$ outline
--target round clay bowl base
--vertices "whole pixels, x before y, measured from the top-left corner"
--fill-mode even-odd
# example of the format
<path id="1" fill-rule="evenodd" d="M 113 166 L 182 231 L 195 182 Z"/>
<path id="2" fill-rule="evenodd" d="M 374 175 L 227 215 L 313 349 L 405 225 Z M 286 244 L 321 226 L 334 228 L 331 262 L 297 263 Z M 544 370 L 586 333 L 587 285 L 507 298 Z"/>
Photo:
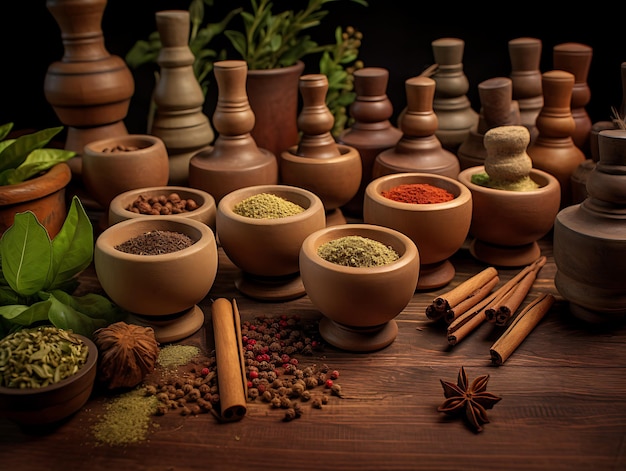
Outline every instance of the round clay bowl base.
<path id="1" fill-rule="evenodd" d="M 326 226 L 329 226 L 346 224 L 346 219 L 341 209 L 337 208 L 335 209 L 326 211 Z"/>
<path id="2" fill-rule="evenodd" d="M 174 342 L 188 337 L 199 330 L 203 325 L 205 320 L 203 311 L 195 304 L 190 310 L 170 316 L 144 316 L 133 314 L 129 315 L 129 321 L 136 324 L 153 328 L 156 340 L 161 344 Z"/>
<path id="3" fill-rule="evenodd" d="M 592 310 L 570 301 L 569 308 L 570 313 L 576 318 L 590 324 L 602 325 L 622 323 L 626 318 L 626 309 L 614 310 Z"/>
<path id="4" fill-rule="evenodd" d="M 380 350 L 393 343 L 398 333 L 398 327 L 396 321 L 392 320 L 382 325 L 371 327 L 352 327 L 335 322 L 324 316 L 320 321 L 319 326 L 319 330 L 322 337 L 330 344 L 343 350 L 355 352 L 370 352 Z"/>
<path id="5" fill-rule="evenodd" d="M 304 296 L 306 292 L 299 273 L 298 274 L 275 277 L 267 277 L 257 276 L 242 272 L 235 281 L 235 287 L 243 294 L 253 299 L 264 301 L 275 301 L 275 302 L 292 300 Z"/>
<path id="6" fill-rule="evenodd" d="M 524 266 L 529 264 L 536 260 L 541 256 L 541 252 L 537 242 L 534 242 L 520 246 L 500 246 L 483 242 L 475 238 L 470 244 L 470 254 L 478 260 L 491 265 L 506 267 L 515 267 Z"/>
<path id="7" fill-rule="evenodd" d="M 442 262 L 431 264 L 421 265 L 418 279 L 417 290 L 428 290 L 437 289 L 449 284 L 455 275 L 455 268 L 449 260 L 445 260 Z"/>

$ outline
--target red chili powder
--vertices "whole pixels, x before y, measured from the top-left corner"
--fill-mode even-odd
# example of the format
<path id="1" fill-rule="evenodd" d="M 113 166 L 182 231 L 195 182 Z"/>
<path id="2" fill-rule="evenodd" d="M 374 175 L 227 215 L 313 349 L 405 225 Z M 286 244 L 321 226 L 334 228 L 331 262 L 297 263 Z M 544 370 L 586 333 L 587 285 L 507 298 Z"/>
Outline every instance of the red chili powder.
<path id="1" fill-rule="evenodd" d="M 454 195 L 447 190 L 425 183 L 416 183 L 412 184 L 402 184 L 385 191 L 381 192 L 382 196 L 389 199 L 400 202 L 419 204 L 428 204 L 445 202 L 454 199 Z"/>

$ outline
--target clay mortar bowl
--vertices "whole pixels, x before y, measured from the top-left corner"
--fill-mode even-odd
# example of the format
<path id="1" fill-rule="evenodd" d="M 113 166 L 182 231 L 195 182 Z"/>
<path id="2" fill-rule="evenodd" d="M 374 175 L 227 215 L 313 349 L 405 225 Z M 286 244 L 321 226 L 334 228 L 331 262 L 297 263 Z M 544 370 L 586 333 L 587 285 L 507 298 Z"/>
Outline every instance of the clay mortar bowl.
<path id="1" fill-rule="evenodd" d="M 218 204 L 216 219 L 216 230 L 220 245 L 228 257 L 242 272 L 235 282 L 236 288 L 248 297 L 265 301 L 282 301 L 305 296 L 305 291 L 299 272 L 299 252 L 302 243 L 307 236 L 326 225 L 324 205 L 319 197 L 306 189 L 285 185 L 257 185 L 236 190 L 225 195 Z M 266 218 L 258 219 L 237 214 L 233 209 L 237 204 L 246 199 L 264 193 L 273 194 L 296 204 L 305 209 L 302 213 L 280 218 Z"/>
<path id="2" fill-rule="evenodd" d="M 96 345 L 88 338 L 78 334 L 72 334 L 88 346 L 88 356 L 86 361 L 75 374 L 56 383 L 40 388 L 16 388 L 0 386 L 0 417 L 4 417 L 18 424 L 25 429 L 32 429 L 55 426 L 78 411 L 86 404 L 93 390 L 97 372 L 98 351 Z"/>
<path id="3" fill-rule="evenodd" d="M 156 186 L 135 189 L 124 192 L 114 197 L 109 206 L 108 221 L 110 225 L 132 218 L 140 218 L 153 217 L 153 215 L 134 212 L 127 209 L 130 206 L 141 196 L 148 198 L 152 197 L 167 196 L 172 193 L 178 194 L 181 198 L 186 200 L 191 199 L 197 204 L 197 208 L 191 211 L 174 214 L 172 216 L 178 218 L 187 218 L 199 221 L 209 226 L 215 233 L 216 203 L 212 195 L 202 190 L 194 188 L 178 186 Z"/>
<path id="4" fill-rule="evenodd" d="M 105 210 L 101 223 L 103 229 L 108 226 L 108 207 L 114 197 L 126 191 L 139 188 L 167 185 L 169 178 L 169 158 L 164 142 L 157 136 L 137 134 L 131 134 L 111 137 L 91 142 L 85 145 L 82 156 L 82 180 L 86 190 Z"/>
<path id="5" fill-rule="evenodd" d="M 197 305 L 209 292 L 216 278 L 218 263 L 217 245 L 213 231 L 204 223 L 188 218 L 177 218 L 173 216 L 153 216 L 149 218 L 132 218 L 109 227 L 97 237 L 94 253 L 94 263 L 97 276 L 101 286 L 112 301 L 131 314 L 129 321 L 154 328 L 157 341 L 165 343 L 185 338 L 198 330 L 204 324 L 204 314 Z M 193 245 L 174 252 L 152 255 L 127 253 L 116 249 L 118 245 L 152 231 L 166 231 L 185 234 L 194 241 Z"/>
<path id="6" fill-rule="evenodd" d="M 470 252 L 474 258 L 490 265 L 508 267 L 525 266 L 537 259 L 541 254 L 537 241 L 548 234 L 552 230 L 560 204 L 560 186 L 558 180 L 550 174 L 538 169 L 530 169 L 529 177 L 539 184 L 539 188 L 527 191 L 514 191 L 490 188 L 472 183 L 471 179 L 472 175 L 485 172 L 484 166 L 477 166 L 462 170 L 457 179 L 471 190 L 473 201 L 473 212 L 469 234 L 473 239 L 470 244 Z"/>
<path id="7" fill-rule="evenodd" d="M 398 328 L 394 318 L 403 311 L 413 296 L 419 275 L 420 257 L 415 243 L 407 236 L 400 232 L 390 228 L 368 224 L 345 224 L 329 226 L 312 233 L 303 242 L 299 257 L 301 276 L 308 296 L 313 304 L 323 315 L 319 327 L 321 336 L 329 343 L 346 351 L 363 352 L 379 350 L 391 344 L 397 336 Z M 346 236 L 359 236 L 379 242 L 395 250 L 400 256 L 398 260 L 385 265 L 373 267 L 359 267 L 343 266 L 326 260 L 318 254 L 318 248 L 328 242 Z"/>
<path id="8" fill-rule="evenodd" d="M 457 180 L 445 176 L 429 173 L 397 173 L 376 178 L 368 184 L 365 191 L 363 217 L 363 222 L 392 228 L 410 237 L 419 250 L 421 264 L 417 290 L 432 290 L 446 285 L 455 277 L 455 269 L 449 258 L 463 246 L 469 231 L 472 217 L 472 195 L 468 188 Z M 446 190 L 454 196 L 453 200 L 437 203 L 408 203 L 395 201 L 382 195 L 384 192 L 403 184 L 428 184 Z"/>

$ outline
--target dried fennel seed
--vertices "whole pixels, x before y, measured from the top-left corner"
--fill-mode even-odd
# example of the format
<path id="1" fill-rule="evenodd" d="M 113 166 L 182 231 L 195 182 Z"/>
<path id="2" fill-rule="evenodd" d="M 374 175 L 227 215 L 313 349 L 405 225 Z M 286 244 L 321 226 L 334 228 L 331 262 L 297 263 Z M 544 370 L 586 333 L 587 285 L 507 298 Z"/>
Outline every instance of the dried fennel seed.
<path id="1" fill-rule="evenodd" d="M 318 255 L 325 260 L 342 266 L 359 267 L 371 267 L 382 266 L 398 260 L 399 254 L 392 248 L 378 241 L 360 236 L 347 236 L 329 241 L 318 247 Z"/>
<path id="2" fill-rule="evenodd" d="M 170 253 L 178 251 L 193 245 L 194 241 L 190 237 L 185 234 L 172 231 L 167 231 L 155 230 L 134 237 L 114 247 L 118 250 L 126 253 L 138 255 L 157 255 Z"/>
<path id="3" fill-rule="evenodd" d="M 106 404 L 104 416 L 91 429 L 94 437 L 99 443 L 111 445 L 122 445 L 146 440 L 151 427 L 151 418 L 157 410 L 157 397 L 146 395 L 143 388 L 138 388 L 117 396 Z"/>
<path id="4" fill-rule="evenodd" d="M 266 193 L 261 193 L 245 199 L 240 202 L 233 207 L 233 212 L 242 216 L 258 219 L 281 218 L 295 215 L 303 212 L 304 208 L 277 195 Z"/>
<path id="5" fill-rule="evenodd" d="M 0 340 L 0 386 L 23 389 L 30 388 L 42 388 L 59 382 L 75 374 L 86 362 L 88 354 L 88 346 L 70 332 L 53 326 L 42 326 L 37 328 L 24 329 L 12 333 Z"/>

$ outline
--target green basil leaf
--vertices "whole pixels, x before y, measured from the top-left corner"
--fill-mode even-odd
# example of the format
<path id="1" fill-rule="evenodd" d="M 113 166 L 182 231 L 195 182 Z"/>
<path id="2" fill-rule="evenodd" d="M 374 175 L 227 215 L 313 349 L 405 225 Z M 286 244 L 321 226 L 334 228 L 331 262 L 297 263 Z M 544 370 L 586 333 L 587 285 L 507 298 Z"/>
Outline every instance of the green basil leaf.
<path id="1" fill-rule="evenodd" d="M 16 168 L 25 161 L 27 157 L 32 151 L 43 147 L 56 135 L 63 129 L 63 126 L 46 129 L 30 134 L 20 136 L 0 153 L 0 172 L 10 168 Z"/>
<path id="2" fill-rule="evenodd" d="M 50 306 L 49 301 L 40 301 L 29 306 L 21 305 L 14 305 L 0 306 L 0 316 L 10 321 L 14 324 L 22 326 L 29 326 L 35 323 L 46 321 L 48 321 L 48 314 Z"/>
<path id="3" fill-rule="evenodd" d="M 47 231 L 31 210 L 15 215 L 13 224 L 5 231 L 0 240 L 0 252 L 2 272 L 9 286 L 21 296 L 30 296 L 45 288 L 53 260 L 52 253 L 52 244 Z"/>
<path id="4" fill-rule="evenodd" d="M 79 198 L 74 195 L 63 226 L 52 242 L 52 264 L 47 285 L 50 289 L 58 288 L 77 275 L 91 264 L 93 257 L 94 244 L 93 235 L 93 227 Z"/>
<path id="5" fill-rule="evenodd" d="M 49 293 L 48 301 L 51 305 L 48 314 L 48 318 L 53 325 L 59 328 L 67 330 L 71 330 L 75 333 L 91 338 L 94 331 L 101 327 L 105 327 L 109 324 L 107 320 L 100 318 L 92 318 L 82 313 L 70 306 L 60 301 L 53 295 Z"/>
<path id="6" fill-rule="evenodd" d="M 110 323 L 119 321 L 126 317 L 127 313 L 121 309 L 107 298 L 101 295 L 95 293 L 91 293 L 81 296 L 73 296 L 64 291 L 54 290 L 49 293 L 58 300 L 85 315 L 94 319 L 103 319 Z"/>

